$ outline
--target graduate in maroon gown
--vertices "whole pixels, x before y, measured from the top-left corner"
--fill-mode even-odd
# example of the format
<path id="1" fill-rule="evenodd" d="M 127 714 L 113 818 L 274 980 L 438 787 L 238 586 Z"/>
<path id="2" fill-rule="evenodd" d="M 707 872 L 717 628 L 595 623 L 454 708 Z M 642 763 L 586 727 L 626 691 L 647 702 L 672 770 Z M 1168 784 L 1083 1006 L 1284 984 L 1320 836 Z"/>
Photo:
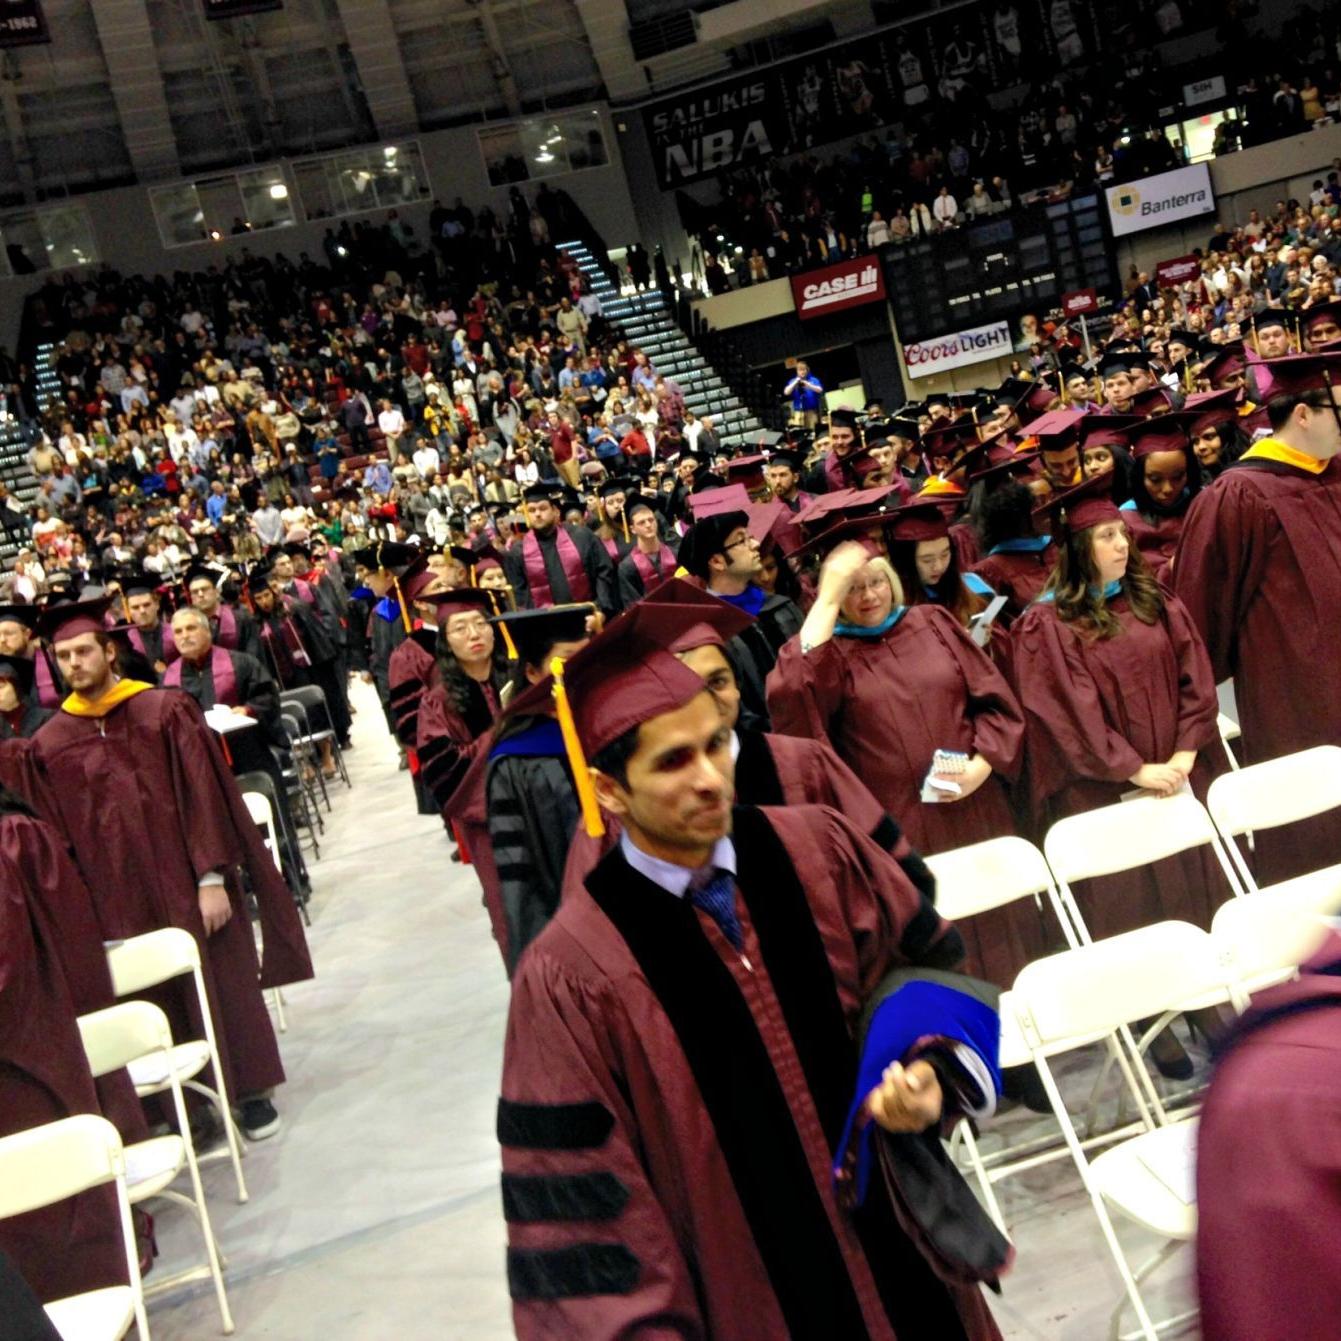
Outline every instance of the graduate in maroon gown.
<path id="1" fill-rule="evenodd" d="M 881 1183 L 855 1213 L 839 1203 L 832 1166 L 856 1085 L 856 1030 L 863 1003 L 896 964 L 954 965 L 959 939 L 909 883 L 897 863 L 832 809 L 732 807 L 730 733 L 697 674 L 660 649 L 638 644 L 631 621 L 594 642 L 565 667 L 573 747 L 587 752 L 599 805 L 623 824 L 620 840 L 580 884 L 569 885 L 557 914 L 522 958 L 513 984 L 498 1121 L 515 1327 L 519 1337 L 842 1337 L 846 1341 L 985 1341 L 999 1334 L 975 1285 L 947 1284 L 937 1275 L 915 1223 L 899 1221 Z M 933 1151 L 936 1121 L 955 1108 L 930 1062 L 910 1059 L 876 1089 L 872 1121 Z"/>
<path id="2" fill-rule="evenodd" d="M 34 671 L 28 697 L 36 706 L 53 712 L 59 705 L 64 693 L 64 687 L 49 651 L 33 637 L 39 611 L 37 607 L 25 605 L 0 606 L 0 655 L 22 656 L 32 664 Z"/>
<path id="3" fill-rule="evenodd" d="M 1324 678 L 1341 660 L 1341 469 L 1335 458 L 1341 447 L 1341 355 L 1310 355 L 1273 361 L 1272 436 L 1258 441 L 1197 498 L 1189 512 L 1174 564 L 1173 585 L 1206 642 L 1216 681 L 1234 677 L 1244 762 L 1253 763 L 1341 740 L 1341 697 Z M 1341 861 L 1341 832 L 1330 815 L 1256 834 L 1253 861 L 1257 879 L 1265 884 Z"/>
<path id="4" fill-rule="evenodd" d="M 284 1080 L 283 1068 L 261 989 L 310 978 L 312 967 L 293 896 L 277 872 L 198 707 L 188 695 L 117 677 L 115 643 L 104 629 L 106 600 L 56 606 L 44 611 L 40 625 L 72 690 L 59 713 L 30 740 L 0 741 L 0 781 L 19 793 L 66 841 L 93 896 L 103 939 L 123 939 L 169 925 L 189 930 L 198 941 L 228 1086 L 239 1103 L 241 1127 L 255 1140 L 277 1131 L 279 1120 L 265 1093 Z M 167 1011 L 176 1038 L 202 1037 L 192 988 L 180 978 L 154 991 L 154 998 Z M 265 946 L 258 963 L 242 873 L 257 901 Z"/>
<path id="5" fill-rule="evenodd" d="M 982 487 L 974 502 L 974 520 L 982 539 L 983 557 L 973 565 L 971 573 L 1007 602 L 998 621 L 1005 629 L 1041 594 L 1057 554 L 1048 534 L 1037 534 L 1033 519 L 1035 496 L 1026 482 L 1031 476 L 1038 453 L 1022 453 L 1017 460 L 988 468 L 975 477 L 974 484 Z"/>
<path id="6" fill-rule="evenodd" d="M 1133 540 L 1156 579 L 1164 582 L 1190 506 L 1201 489 L 1202 474 L 1189 431 L 1199 416 L 1181 412 L 1161 414 L 1133 424 L 1125 432 L 1132 453 L 1131 499 L 1122 506 Z"/>
<path id="7" fill-rule="evenodd" d="M 1217 1052 L 1217 1066 L 1201 1109 L 1197 1137 L 1197 1268 L 1203 1341 L 1249 1341 L 1288 1336 L 1291 1341 L 1333 1341 L 1341 1314 L 1341 1273 L 1336 1270 L 1336 1245 L 1341 1234 L 1341 1142 L 1335 1117 L 1341 1109 L 1341 936 L 1331 930 L 1302 969 L 1298 979 L 1259 993 Z"/>
<path id="8" fill-rule="evenodd" d="M 586 527 L 562 524 L 554 498 L 556 486 L 536 485 L 524 490 L 524 507 L 529 531 L 507 551 L 505 566 L 519 608 L 534 608 L 591 601 L 608 617 L 618 612 L 620 604 L 614 564 L 603 543 Z"/>
<path id="9" fill-rule="evenodd" d="M 99 1114 L 114 1122 L 127 1142 L 148 1138 L 143 1113 L 124 1070 L 93 1082 L 75 1018 L 114 1005 L 115 996 L 93 901 L 59 836 L 11 793 L 0 787 L 0 1137 L 80 1113 Z M 101 1188 L 59 1205 L 0 1221 L 0 1249 L 10 1255 L 39 1298 L 45 1301 L 126 1282 L 125 1252 L 115 1198 L 110 1188 Z"/>
<path id="10" fill-rule="evenodd" d="M 625 509 L 635 542 L 622 555 L 616 569 L 621 603 L 626 608 L 673 576 L 677 566 L 676 551 L 660 537 L 659 524 L 660 512 L 647 497 L 636 497 Z"/>
<path id="11" fill-rule="evenodd" d="M 1016 831 L 1005 786 L 1018 769 L 1024 732 L 1022 711 L 1003 676 L 952 615 L 937 605 L 904 606 L 898 579 L 885 559 L 875 559 L 859 544 L 847 541 L 829 555 L 821 572 L 819 595 L 800 635 L 784 647 L 768 683 L 769 707 L 777 730 L 826 740 L 899 824 L 915 851 L 934 854 Z M 1034 906 L 1019 903 L 976 916 L 964 929 L 969 951 L 969 972 L 1006 987 L 1025 963 L 1045 952 L 1044 929 Z M 923 786 L 938 750 L 965 755 L 950 801 L 922 801 Z"/>
<path id="12" fill-rule="evenodd" d="M 0 652 L 0 740 L 31 736 L 52 716 L 51 711 L 41 707 L 33 696 L 34 663 L 22 655 Z"/>

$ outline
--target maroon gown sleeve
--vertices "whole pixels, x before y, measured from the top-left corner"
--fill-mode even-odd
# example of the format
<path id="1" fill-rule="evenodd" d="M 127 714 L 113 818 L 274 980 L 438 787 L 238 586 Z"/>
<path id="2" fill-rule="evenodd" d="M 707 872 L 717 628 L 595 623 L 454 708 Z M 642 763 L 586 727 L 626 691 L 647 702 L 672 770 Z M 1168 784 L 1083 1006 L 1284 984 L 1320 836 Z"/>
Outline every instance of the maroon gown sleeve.
<path id="1" fill-rule="evenodd" d="M 770 734 L 768 739 L 778 770 L 784 794 L 790 804 L 817 804 L 831 807 L 848 818 L 860 832 L 875 837 L 891 825 L 888 815 L 866 786 L 826 741 Z"/>
<path id="2" fill-rule="evenodd" d="M 803 653 L 799 635 L 785 643 L 766 681 L 766 696 L 773 730 L 788 735 L 828 740 L 830 722 L 844 704 L 848 677 L 845 659 L 832 638 L 807 654 Z"/>
<path id="3" fill-rule="evenodd" d="M 1165 624 L 1178 666 L 1179 678 L 1179 696 L 1176 750 L 1200 751 L 1217 740 L 1219 706 L 1215 681 L 1206 647 L 1183 603 L 1175 597 L 1166 597 Z"/>
<path id="4" fill-rule="evenodd" d="M 1265 577 L 1272 530 L 1277 526 L 1265 501 L 1252 486 L 1234 482 L 1232 472 L 1192 500 L 1173 563 L 1172 585 L 1206 644 L 1215 682 L 1230 678 L 1234 672 L 1239 614 L 1254 598 Z"/>
<path id="5" fill-rule="evenodd" d="M 427 690 L 420 701 L 415 747 L 424 781 L 440 810 L 450 817 L 450 805 L 477 755 L 487 749 L 490 736 L 487 732 L 473 740 L 465 720 L 448 704 L 446 688 L 438 683 Z"/>
<path id="6" fill-rule="evenodd" d="M 1096 684 L 1083 658 L 1077 635 L 1058 618 L 1052 605 L 1036 605 L 1013 628 L 1015 678 L 1028 723 L 1030 769 L 1037 802 L 1056 794 L 1069 781 L 1077 777 L 1119 783 L 1129 779 L 1145 762 L 1127 740 L 1108 726 Z"/>
<path id="7" fill-rule="evenodd" d="M 615 995 L 557 962 L 539 941 L 522 957 L 512 987 L 498 1120 L 509 1243 L 508 1272 L 518 1341 L 580 1338 L 584 1341 L 707 1341 L 689 1271 L 666 1213 L 645 1174 L 619 1069 L 620 1037 L 636 1037 Z M 599 1194 L 604 1197 L 604 1213 L 579 1209 L 579 1202 Z"/>
<path id="8" fill-rule="evenodd" d="M 973 749 L 987 760 L 994 771 L 1010 781 L 1018 774 L 1024 739 L 1024 718 L 1018 701 L 1004 675 L 953 616 L 941 610 L 931 625 L 960 671 L 966 690 L 966 714 L 973 730 Z"/>

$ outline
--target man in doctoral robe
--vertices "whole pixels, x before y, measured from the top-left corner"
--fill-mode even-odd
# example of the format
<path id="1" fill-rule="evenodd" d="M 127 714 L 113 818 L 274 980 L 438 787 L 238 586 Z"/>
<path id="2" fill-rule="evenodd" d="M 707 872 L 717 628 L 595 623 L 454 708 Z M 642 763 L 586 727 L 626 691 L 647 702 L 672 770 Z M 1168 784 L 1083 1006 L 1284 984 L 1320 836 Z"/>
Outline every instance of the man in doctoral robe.
<path id="1" fill-rule="evenodd" d="M 658 510 L 645 497 L 639 497 L 626 507 L 633 543 L 619 563 L 617 573 L 621 604 L 625 609 L 673 576 L 677 565 L 676 551 L 660 537 Z"/>
<path id="2" fill-rule="evenodd" d="M 593 602 L 604 615 L 613 616 L 620 608 L 614 565 L 605 547 L 587 527 L 561 524 L 559 510 L 553 499 L 553 485 L 537 485 L 524 490 L 524 510 L 529 531 L 505 554 L 508 577 L 519 608 L 542 608 L 554 605 Z"/>
<path id="3" fill-rule="evenodd" d="M 705 516 L 699 508 L 696 521 L 680 543 L 679 565 L 701 581 L 708 592 L 751 617 L 752 623 L 732 641 L 731 656 L 740 678 L 743 725 L 753 729 L 768 730 L 769 720 L 764 684 L 784 643 L 800 631 L 804 616 L 798 604 L 784 595 L 767 593 L 755 582 L 762 568 L 759 541 L 750 533 L 748 512 L 724 511 Z"/>
<path id="4" fill-rule="evenodd" d="M 399 575 L 417 558 L 418 550 L 413 546 L 397 542 L 381 541 L 354 552 L 355 573 L 359 585 L 356 590 L 367 590 L 372 598 L 372 606 L 367 619 L 366 639 L 368 671 L 377 690 L 389 730 L 393 736 L 397 735 L 395 718 L 391 708 L 389 669 L 391 655 L 412 630 L 412 623 L 399 588 Z"/>
<path id="5" fill-rule="evenodd" d="M 92 893 L 103 940 L 124 939 L 169 925 L 189 931 L 199 944 L 227 1084 L 248 1138 L 261 1140 L 278 1130 L 280 1119 L 268 1095 L 285 1077 L 261 989 L 307 979 L 313 970 L 292 894 L 276 870 L 209 728 L 188 696 L 119 677 L 115 642 L 104 627 L 107 599 L 49 608 L 39 623 L 71 690 L 59 713 L 32 739 L 0 742 L 0 782 L 11 787 L 60 833 Z M 190 981 L 177 979 L 155 991 L 155 999 L 167 1012 L 176 1038 L 202 1037 Z M 258 907 L 265 953 L 258 961 L 243 873 Z"/>
<path id="6" fill-rule="evenodd" d="M 1216 681 L 1233 678 L 1240 720 L 1243 761 L 1253 763 L 1341 740 L 1341 697 L 1318 679 L 1341 661 L 1341 463 L 1341 354 L 1293 356 L 1272 362 L 1273 392 L 1265 407 L 1272 426 L 1271 436 L 1259 440 L 1191 502 L 1173 562 L 1173 585 L 1207 644 Z M 1341 839 L 1333 816 L 1325 816 L 1256 833 L 1252 865 L 1260 883 L 1275 882 L 1341 861 Z"/>
<path id="7" fill-rule="evenodd" d="M 183 689 L 207 712 L 216 707 L 226 707 L 257 722 L 270 743 L 283 745 L 283 737 L 279 722 L 280 704 L 278 687 L 269 672 L 261 662 L 248 654 L 219 646 L 213 640 L 210 622 L 203 612 L 193 607 L 183 607 L 172 616 L 171 628 L 180 656 L 164 673 L 163 686 Z"/>
<path id="8" fill-rule="evenodd" d="M 731 734 L 699 676 L 668 653 L 638 640 L 631 621 L 590 643 L 564 669 L 573 733 L 591 763 L 595 799 L 623 826 L 619 840 L 583 881 L 568 885 L 557 913 L 521 960 L 513 982 L 498 1119 L 514 1319 L 518 1337 L 647 1335 L 985 1341 L 1000 1336 L 976 1287 L 945 1284 L 894 1212 L 885 1183 L 873 1179 L 863 1205 L 849 1212 L 835 1190 L 834 1161 L 856 1086 L 858 1017 L 880 980 L 896 965 L 952 967 L 962 943 L 890 857 L 837 812 L 824 807 L 733 808 Z M 938 1122 L 958 1106 L 928 1059 L 909 1052 L 861 1102 L 874 1125 L 932 1149 Z M 923 1037 L 939 1034 L 941 1023 L 928 1017 Z"/>
<path id="9" fill-rule="evenodd" d="M 128 633 L 131 644 L 152 665 L 159 678 L 178 655 L 169 624 L 163 619 L 161 599 L 157 587 L 159 580 L 156 575 L 142 571 L 122 575 L 120 586 L 126 614 L 133 627 Z"/>
<path id="10" fill-rule="evenodd" d="M 262 652 L 255 620 L 245 607 L 231 605 L 223 599 L 220 587 L 223 576 L 219 571 L 204 564 L 196 564 L 189 568 L 184 577 L 184 583 L 191 605 L 202 612 L 210 622 L 212 638 L 217 645 L 230 650 L 240 651 L 259 660 Z"/>
<path id="11" fill-rule="evenodd" d="M 57 709 L 66 690 L 49 652 L 34 635 L 40 609 L 32 605 L 0 605 L 0 654 L 25 659 L 31 663 L 33 672 L 27 693 L 28 699 L 38 707 L 50 711 Z"/>

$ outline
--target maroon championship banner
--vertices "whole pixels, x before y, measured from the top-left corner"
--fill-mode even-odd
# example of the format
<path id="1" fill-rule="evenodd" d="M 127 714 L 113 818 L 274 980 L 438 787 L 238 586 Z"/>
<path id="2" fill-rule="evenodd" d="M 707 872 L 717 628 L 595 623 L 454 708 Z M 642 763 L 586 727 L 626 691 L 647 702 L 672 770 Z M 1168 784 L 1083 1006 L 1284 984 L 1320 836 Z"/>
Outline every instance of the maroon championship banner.
<path id="1" fill-rule="evenodd" d="M 0 0 L 0 48 L 51 43 L 51 38 L 40 0 Z"/>
<path id="2" fill-rule="evenodd" d="M 866 256 L 795 276 L 790 279 L 797 314 L 802 320 L 824 316 L 853 307 L 884 299 L 886 292 L 880 264 L 874 256 Z"/>
<path id="3" fill-rule="evenodd" d="M 206 19 L 216 20 L 229 19 L 249 14 L 282 9 L 282 0 L 203 0 Z"/>
<path id="4" fill-rule="evenodd" d="M 1173 287 L 1194 279 L 1200 274 L 1201 264 L 1197 256 L 1189 255 L 1159 262 L 1156 267 L 1156 282 L 1161 287 Z"/>
<path id="5" fill-rule="evenodd" d="M 1061 307 L 1064 314 L 1069 317 L 1078 316 L 1098 311 L 1099 305 L 1096 288 L 1089 288 L 1063 294 L 1061 300 Z"/>

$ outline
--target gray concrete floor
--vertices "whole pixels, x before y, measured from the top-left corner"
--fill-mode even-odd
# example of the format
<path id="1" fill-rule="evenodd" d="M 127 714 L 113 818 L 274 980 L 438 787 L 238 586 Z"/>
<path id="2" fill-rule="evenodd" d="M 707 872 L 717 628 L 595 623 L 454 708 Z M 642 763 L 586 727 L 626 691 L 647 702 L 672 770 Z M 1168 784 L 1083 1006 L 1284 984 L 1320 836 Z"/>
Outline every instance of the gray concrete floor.
<path id="1" fill-rule="evenodd" d="M 506 982 L 470 870 L 455 864 L 439 821 L 416 815 L 408 776 L 401 771 L 370 687 L 356 684 L 352 792 L 338 786 L 314 875 L 311 940 L 317 979 L 286 990 L 289 1031 L 280 1039 L 289 1080 L 276 1097 L 286 1125 L 275 1138 L 251 1147 L 244 1165 L 252 1199 L 239 1206 L 227 1164 L 209 1164 L 204 1174 L 217 1236 L 229 1258 L 227 1280 L 238 1336 L 278 1341 L 501 1341 L 512 1336 L 503 1266 L 505 1242 L 493 1125 L 507 997 Z M 1120 1282 L 1070 1162 L 1062 1161 L 997 1185 L 1018 1251 L 1017 1262 L 993 1308 L 1009 1341 L 1096 1341 L 1105 1336 Z M 149 1300 L 153 1341 L 197 1341 L 220 1333 L 211 1286 L 203 1281 Z M 184 1212 L 155 1205 L 162 1258 L 147 1284 L 196 1255 L 199 1235 Z M 1167 1266 L 1147 1297 L 1155 1316 L 1182 1309 L 1189 1298 L 1190 1258 L 1184 1253 Z M 1155 1245 L 1133 1225 L 1119 1230 L 1137 1262 Z M 1003 1119 L 1001 1132 L 1029 1130 L 1024 1114 Z"/>

